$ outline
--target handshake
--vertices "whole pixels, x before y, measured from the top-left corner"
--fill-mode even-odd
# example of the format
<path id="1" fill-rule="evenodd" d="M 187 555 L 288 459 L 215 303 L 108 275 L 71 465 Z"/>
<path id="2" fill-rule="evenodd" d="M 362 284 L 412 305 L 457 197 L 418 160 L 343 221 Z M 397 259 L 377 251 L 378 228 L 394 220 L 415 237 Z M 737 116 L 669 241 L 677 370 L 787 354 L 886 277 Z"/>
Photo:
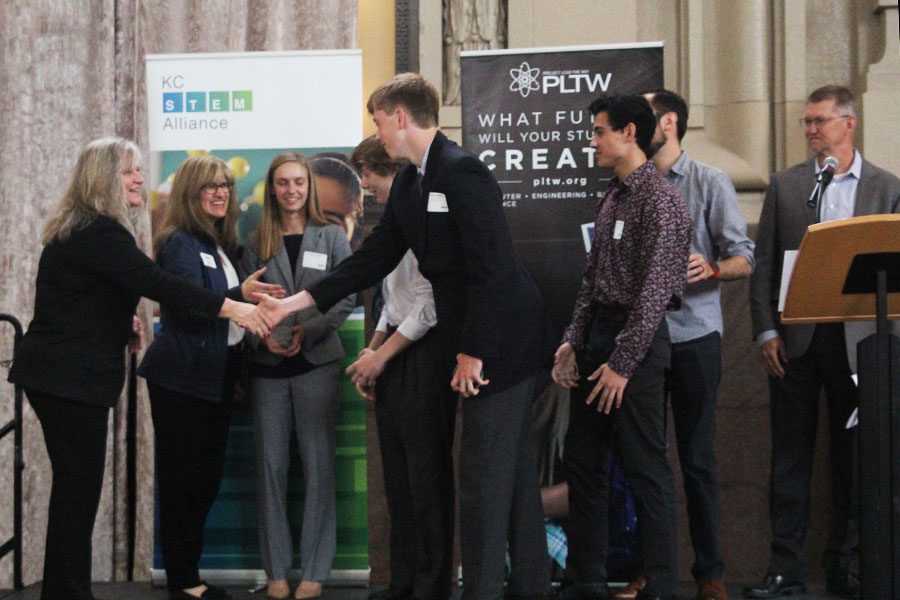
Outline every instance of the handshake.
<path id="1" fill-rule="evenodd" d="M 266 338 L 277 324 L 291 313 L 303 310 L 314 305 L 313 297 L 304 290 L 286 298 L 284 290 L 280 285 L 261 282 L 259 278 L 265 271 L 265 267 L 251 274 L 241 286 L 242 292 L 245 302 L 239 302 L 226 298 L 218 316 L 230 319 L 241 327 L 258 336 Z"/>

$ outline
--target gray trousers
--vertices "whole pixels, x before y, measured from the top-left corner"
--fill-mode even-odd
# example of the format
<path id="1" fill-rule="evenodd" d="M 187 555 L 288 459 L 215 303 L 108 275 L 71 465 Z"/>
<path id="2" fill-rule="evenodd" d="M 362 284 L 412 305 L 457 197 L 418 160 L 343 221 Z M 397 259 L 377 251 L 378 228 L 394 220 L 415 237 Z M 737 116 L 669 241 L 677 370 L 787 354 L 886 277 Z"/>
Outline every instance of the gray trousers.
<path id="1" fill-rule="evenodd" d="M 462 401 L 463 418 L 459 473 L 460 515 L 460 540 L 464 588 L 462 598 L 466 600 L 499 600 L 506 597 L 537 596 L 548 592 L 550 587 L 549 562 L 531 430 L 531 399 L 534 381 L 533 377 L 499 393 L 469 398 Z M 504 595 L 505 558 L 508 549 L 510 557 L 510 578 Z"/>
<path id="2" fill-rule="evenodd" d="M 328 578 L 336 549 L 336 510 L 334 466 L 335 456 L 335 428 L 339 407 L 340 362 L 335 360 L 300 376 L 282 379 L 252 378 L 253 413 L 260 526 L 259 530 L 262 565 L 269 579 L 286 579 L 292 564 L 293 550 L 287 512 L 287 500 L 290 432 L 292 424 L 296 430 L 305 483 L 305 503 L 300 545 L 300 568 L 303 580 L 323 581 Z"/>

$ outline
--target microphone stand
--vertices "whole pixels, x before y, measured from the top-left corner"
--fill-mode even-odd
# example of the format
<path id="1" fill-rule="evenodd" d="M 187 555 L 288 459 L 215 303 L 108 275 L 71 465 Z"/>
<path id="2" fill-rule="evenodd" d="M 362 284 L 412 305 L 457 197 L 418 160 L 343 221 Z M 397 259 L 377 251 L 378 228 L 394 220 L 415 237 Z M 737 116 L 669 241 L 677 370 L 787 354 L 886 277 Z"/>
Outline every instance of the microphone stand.
<path id="1" fill-rule="evenodd" d="M 816 222 L 822 222 L 822 199 L 824 192 L 830 181 L 830 179 L 823 184 L 823 180 L 821 174 L 825 172 L 820 172 L 820 175 L 816 177 L 816 183 L 807 204 L 811 208 L 815 208 L 816 216 Z"/>

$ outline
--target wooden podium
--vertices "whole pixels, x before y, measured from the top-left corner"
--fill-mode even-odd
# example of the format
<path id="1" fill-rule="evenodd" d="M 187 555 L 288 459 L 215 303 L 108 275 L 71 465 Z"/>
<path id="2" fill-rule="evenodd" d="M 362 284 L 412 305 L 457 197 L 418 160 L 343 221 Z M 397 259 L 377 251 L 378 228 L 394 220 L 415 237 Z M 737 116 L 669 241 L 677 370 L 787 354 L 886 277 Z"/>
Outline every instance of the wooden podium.
<path id="1" fill-rule="evenodd" d="M 900 319 L 900 215 L 889 214 L 858 217 L 811 225 L 802 241 L 788 288 L 781 320 L 785 324 L 793 324 L 876 320 L 876 333 L 858 343 L 859 407 L 859 431 L 860 569 L 861 599 L 900 599 L 900 339 L 890 333 L 888 319 Z"/>

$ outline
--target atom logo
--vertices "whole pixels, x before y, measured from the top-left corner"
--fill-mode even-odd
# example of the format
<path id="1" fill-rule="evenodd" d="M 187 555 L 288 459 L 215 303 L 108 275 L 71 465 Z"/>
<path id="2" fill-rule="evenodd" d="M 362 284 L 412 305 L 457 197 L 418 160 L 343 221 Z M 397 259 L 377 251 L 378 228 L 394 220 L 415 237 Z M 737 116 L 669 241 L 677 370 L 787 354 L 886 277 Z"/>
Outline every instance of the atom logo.
<path id="1" fill-rule="evenodd" d="M 523 98 L 527 97 L 532 91 L 536 91 L 540 89 L 540 85 L 538 81 L 538 77 L 540 73 L 540 69 L 530 67 L 529 63 L 523 62 L 518 69 L 514 68 L 509 71 L 512 81 L 509 88 L 511 92 L 519 92 Z"/>

